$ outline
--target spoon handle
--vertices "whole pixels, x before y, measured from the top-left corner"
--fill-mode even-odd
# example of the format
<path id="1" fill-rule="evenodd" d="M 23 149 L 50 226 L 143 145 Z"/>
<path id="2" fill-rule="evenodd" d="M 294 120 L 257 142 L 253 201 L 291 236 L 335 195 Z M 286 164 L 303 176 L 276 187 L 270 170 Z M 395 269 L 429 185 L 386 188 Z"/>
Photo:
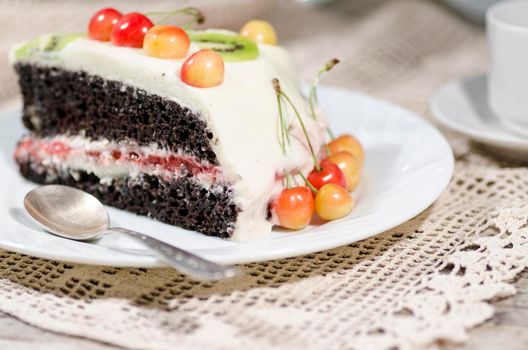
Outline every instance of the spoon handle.
<path id="1" fill-rule="evenodd" d="M 234 266 L 224 266 L 207 260 L 189 252 L 147 235 L 138 232 L 123 228 L 113 227 L 108 230 L 110 231 L 124 233 L 141 241 L 147 246 L 157 253 L 162 260 L 179 271 L 185 274 L 201 280 L 218 280 L 233 277 L 239 273 L 239 269 Z"/>

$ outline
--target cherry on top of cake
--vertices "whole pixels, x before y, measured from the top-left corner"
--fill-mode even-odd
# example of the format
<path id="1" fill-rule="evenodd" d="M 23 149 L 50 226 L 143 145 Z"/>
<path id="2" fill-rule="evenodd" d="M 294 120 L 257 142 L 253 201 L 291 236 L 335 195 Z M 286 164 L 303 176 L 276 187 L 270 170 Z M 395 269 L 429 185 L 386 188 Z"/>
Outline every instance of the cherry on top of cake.
<path id="1" fill-rule="evenodd" d="M 207 30 L 195 31 L 191 29 L 192 25 L 204 23 L 204 15 L 196 8 L 189 7 L 169 12 L 155 12 L 143 14 L 138 12 L 123 14 L 114 8 L 105 8 L 96 12 L 92 17 L 88 25 L 87 37 L 92 40 L 107 42 L 119 47 L 141 49 L 149 56 L 169 60 L 185 60 L 182 66 L 180 78 L 185 83 L 191 86 L 201 88 L 213 87 L 222 84 L 224 77 L 224 61 L 235 62 L 254 60 L 259 56 L 258 44 L 277 45 L 277 38 L 274 28 L 267 22 L 260 20 L 251 20 L 242 27 L 239 33 L 222 30 Z M 51 60 L 71 42 L 81 38 L 86 38 L 85 34 L 62 33 L 53 35 L 47 34 L 22 44 L 13 50 L 13 60 L 42 58 Z M 169 19 L 181 15 L 191 16 L 191 20 L 181 26 L 163 24 Z M 198 51 L 190 53 L 191 42 Z"/>

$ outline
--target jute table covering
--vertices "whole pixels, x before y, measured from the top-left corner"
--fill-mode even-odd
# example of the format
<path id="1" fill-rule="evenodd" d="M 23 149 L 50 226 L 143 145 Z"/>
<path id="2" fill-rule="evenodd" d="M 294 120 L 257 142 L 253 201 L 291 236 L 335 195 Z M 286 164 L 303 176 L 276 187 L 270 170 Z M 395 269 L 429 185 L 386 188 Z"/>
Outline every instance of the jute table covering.
<path id="1" fill-rule="evenodd" d="M 460 342 L 467 337 L 466 330 L 492 317 L 493 309 L 486 301 L 515 293 L 514 288 L 509 282 L 528 265 L 527 243 L 528 171 L 520 164 L 501 162 L 470 147 L 466 139 L 448 134 L 457 159 L 455 175 L 449 187 L 436 203 L 416 218 L 394 229 L 364 241 L 328 251 L 296 258 L 244 265 L 244 275 L 234 280 L 215 283 L 203 283 L 192 281 L 169 269 L 126 269 L 86 266 L 43 260 L 5 251 L 0 252 L 0 310 L 42 328 L 136 349 L 285 349 L 333 349 L 342 348 L 377 349 L 398 347 L 402 349 L 433 347 L 441 340 Z M 398 1 L 342 1 L 321 9 L 303 8 L 294 3 L 229 1 L 229 5 L 240 10 L 230 14 L 214 1 L 203 6 L 234 28 L 257 12 L 275 23 L 284 44 L 290 48 L 301 76 L 308 79 L 329 57 L 338 57 L 344 62 L 325 78 L 325 82 L 355 89 L 393 101 L 428 117 L 428 100 L 433 90 L 446 79 L 485 71 L 486 51 L 483 30 L 467 23 L 433 2 L 404 0 Z M 34 1 L 1 2 L 1 23 L 15 23 L 12 17 L 20 7 L 31 14 L 30 33 L 59 26 L 60 30 L 82 27 L 92 11 L 108 2 Z M 14 95 L 13 75 L 2 65 L 2 98 Z M 146 8 L 144 2 L 127 2 L 127 8 Z M 52 10 L 57 9 L 65 22 L 55 21 Z M 167 8 L 167 2 L 156 2 L 155 8 Z M 20 25 L 14 37 L 26 34 Z"/>

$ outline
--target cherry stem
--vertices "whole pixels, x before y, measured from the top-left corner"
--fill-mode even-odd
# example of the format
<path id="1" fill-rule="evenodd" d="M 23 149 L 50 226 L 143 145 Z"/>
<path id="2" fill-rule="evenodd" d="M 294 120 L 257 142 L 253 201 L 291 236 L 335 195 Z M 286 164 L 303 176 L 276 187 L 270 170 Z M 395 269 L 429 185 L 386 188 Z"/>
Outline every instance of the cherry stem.
<path id="1" fill-rule="evenodd" d="M 300 124 L 305 137 L 309 147 L 311 155 L 312 155 L 314 163 L 314 167 L 315 167 L 317 171 L 320 171 L 320 167 L 318 163 L 317 157 L 315 153 L 312 145 L 307 131 L 301 116 L 300 115 L 297 109 L 293 103 L 290 99 L 285 93 L 281 91 L 280 93 L 282 97 L 286 98 L 285 99 L 289 104 L 292 108 Z"/>
<path id="2" fill-rule="evenodd" d="M 315 107 L 314 106 L 318 101 L 317 91 L 317 87 L 323 74 L 329 71 L 336 65 L 340 62 L 338 59 L 333 58 L 325 64 L 325 66 L 319 70 L 315 77 L 313 78 L 310 90 L 309 97 L 309 102 L 311 114 L 312 118 L 316 119 Z"/>
<path id="3" fill-rule="evenodd" d="M 286 187 L 287 189 L 291 188 L 291 181 L 290 174 L 287 170 L 285 173 L 286 177 Z"/>
<path id="4" fill-rule="evenodd" d="M 325 144 L 325 148 L 324 146 L 325 152 L 328 158 L 331 154 L 331 152 L 329 147 L 328 144 Z"/>
<path id="5" fill-rule="evenodd" d="M 202 12 L 198 9 L 194 7 L 187 7 L 169 12 L 152 12 L 144 14 L 148 17 L 161 17 L 155 22 L 161 23 L 179 14 L 186 14 L 184 15 L 192 16 L 192 20 L 185 24 L 183 28 L 188 29 L 195 24 L 201 24 L 205 22 L 205 18 Z"/>
<path id="6" fill-rule="evenodd" d="M 285 146 L 282 141 L 281 136 L 282 138 L 282 124 L 280 115 L 281 113 L 281 109 L 280 105 L 279 96 L 277 96 L 277 100 L 279 108 L 279 113 L 277 117 L 276 128 L 276 133 L 277 141 L 283 153 L 284 155 L 285 153 Z"/>
<path id="7" fill-rule="evenodd" d="M 313 78 L 309 94 L 309 106 L 311 117 L 316 120 L 317 118 L 315 111 L 315 104 L 319 104 L 318 103 L 317 87 L 323 74 L 330 71 L 332 68 L 340 62 L 337 58 L 333 58 L 325 64 L 325 66 L 319 70 L 315 77 Z M 335 139 L 336 138 L 328 126 L 327 131 L 331 139 Z"/>
<path id="8" fill-rule="evenodd" d="M 279 112 L 277 122 L 277 135 L 279 144 L 282 150 L 283 154 L 286 154 L 286 141 L 289 145 L 290 143 L 289 133 L 287 127 L 282 108 L 280 89 L 280 85 L 277 85 L 279 81 L 272 80 L 272 84 L 276 92 L 278 108 Z M 280 134 L 279 131 L 279 123 L 280 125 Z"/>
<path id="9" fill-rule="evenodd" d="M 331 140 L 334 140 L 335 139 L 335 135 L 334 134 L 328 126 L 327 129 L 326 128 L 328 134 L 329 134 Z"/>
<path id="10" fill-rule="evenodd" d="M 316 115 L 314 106 L 316 102 L 317 104 L 318 99 L 317 94 L 316 87 L 319 81 L 319 77 L 317 76 L 313 79 L 309 94 L 309 105 L 311 117 L 316 120 Z"/>
<path id="11" fill-rule="evenodd" d="M 317 194 L 318 192 L 318 191 L 309 181 L 302 173 L 303 172 L 298 172 L 298 173 L 304 181 L 309 188 L 310 188 L 313 193 Z"/>
<path id="12" fill-rule="evenodd" d="M 277 95 L 277 101 L 279 112 L 277 118 L 276 128 L 277 128 L 276 132 L 277 140 L 281 149 L 284 155 L 286 152 L 285 145 L 282 138 L 283 134 L 282 119 L 282 113 L 280 101 L 280 97 L 281 96 Z"/>
<path id="13" fill-rule="evenodd" d="M 314 162 L 314 166 L 317 171 L 320 171 L 320 167 L 318 163 L 317 158 L 312 145 L 307 131 L 303 121 L 297 109 L 293 103 L 290 99 L 282 90 L 278 78 L 272 79 L 272 84 L 276 92 L 279 97 L 283 97 L 289 104 L 292 108 L 300 124 L 304 134 L 310 150 Z"/>

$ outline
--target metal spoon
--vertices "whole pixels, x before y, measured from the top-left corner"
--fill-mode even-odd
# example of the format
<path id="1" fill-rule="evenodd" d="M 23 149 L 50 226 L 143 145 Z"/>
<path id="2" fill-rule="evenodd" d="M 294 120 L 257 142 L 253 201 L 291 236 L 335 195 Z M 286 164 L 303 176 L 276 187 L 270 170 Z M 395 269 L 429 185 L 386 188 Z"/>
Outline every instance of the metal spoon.
<path id="1" fill-rule="evenodd" d="M 109 216 L 101 202 L 93 196 L 75 188 L 59 185 L 45 185 L 28 192 L 24 199 L 24 205 L 29 214 L 48 231 L 59 236 L 75 240 L 84 241 L 96 239 L 109 232 L 123 233 L 139 240 L 158 254 L 160 259 L 181 272 L 198 279 L 215 280 L 233 277 L 240 271 L 237 267 L 219 265 L 152 237 L 128 229 L 116 227 L 110 227 Z"/>

